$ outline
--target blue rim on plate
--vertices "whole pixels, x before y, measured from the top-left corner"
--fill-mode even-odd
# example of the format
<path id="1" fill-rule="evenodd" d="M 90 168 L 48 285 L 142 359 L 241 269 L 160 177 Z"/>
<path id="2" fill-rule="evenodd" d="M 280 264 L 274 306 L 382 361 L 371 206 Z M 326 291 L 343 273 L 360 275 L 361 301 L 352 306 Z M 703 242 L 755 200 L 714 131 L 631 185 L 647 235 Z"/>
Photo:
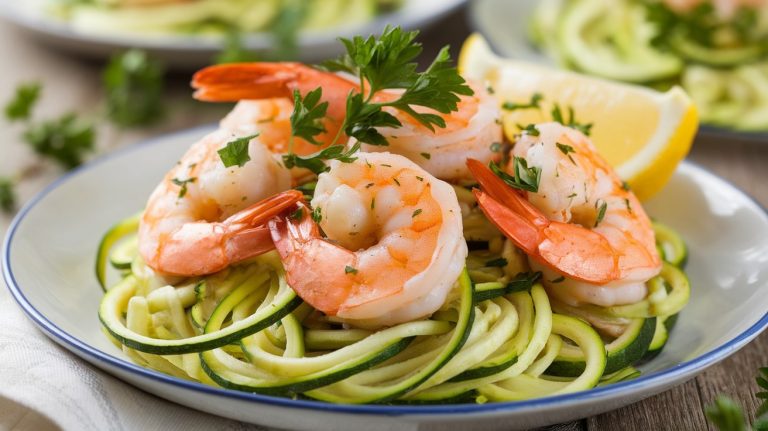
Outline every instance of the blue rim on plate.
<path id="1" fill-rule="evenodd" d="M 679 364 L 668 369 L 627 381 L 574 393 L 522 401 L 481 404 L 454 404 L 415 406 L 391 405 L 343 405 L 307 400 L 298 400 L 216 388 L 193 382 L 186 381 L 139 366 L 99 350 L 72 336 L 49 320 L 28 301 L 17 282 L 11 269 L 10 251 L 17 228 L 31 210 L 51 192 L 74 176 L 112 158 L 153 144 L 180 132 L 175 132 L 154 138 L 100 157 L 93 161 L 77 168 L 58 179 L 48 186 L 23 207 L 12 222 L 3 245 L 3 276 L 13 297 L 28 316 L 42 330 L 57 342 L 68 346 L 91 358 L 130 373 L 162 383 L 206 394 L 284 407 L 357 414 L 368 414 L 398 416 L 415 414 L 424 415 L 462 414 L 507 411 L 541 407 L 547 407 L 591 399 L 619 395 L 625 390 L 664 380 L 682 374 L 690 375 L 725 358 L 744 346 L 768 327 L 768 311 L 752 326 L 723 345 L 694 359 Z M 768 216 L 768 211 L 756 200 L 729 182 L 721 179 L 730 187 L 746 196 Z M 201 130 L 212 127 L 208 125 L 183 131 Z M 691 163 L 695 169 L 709 173 L 706 169 Z M 99 324 L 95 317 L 94 324 Z"/>

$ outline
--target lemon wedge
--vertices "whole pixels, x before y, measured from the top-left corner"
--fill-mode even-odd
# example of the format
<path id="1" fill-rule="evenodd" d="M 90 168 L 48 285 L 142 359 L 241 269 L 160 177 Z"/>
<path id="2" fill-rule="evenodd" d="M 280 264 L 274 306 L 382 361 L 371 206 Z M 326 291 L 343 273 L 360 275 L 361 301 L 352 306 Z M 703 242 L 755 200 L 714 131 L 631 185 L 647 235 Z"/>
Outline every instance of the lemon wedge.
<path id="1" fill-rule="evenodd" d="M 479 82 L 485 82 L 501 102 L 527 104 L 535 93 L 542 94 L 541 109 L 518 109 L 504 112 L 502 120 L 506 136 L 511 140 L 527 124 L 552 121 L 551 111 L 555 104 L 560 106 L 564 116 L 568 118 L 568 109 L 572 107 L 577 123 L 592 124 L 591 137 L 599 152 L 617 171 L 641 200 L 648 199 L 661 190 L 671 177 L 677 166 L 689 151 L 698 127 L 698 116 L 694 104 L 679 86 L 663 93 L 644 87 L 613 82 L 525 62 L 500 58 L 492 52 L 485 39 L 476 34 L 467 39 L 461 50 L 458 62 L 460 73 L 466 78 Z"/>

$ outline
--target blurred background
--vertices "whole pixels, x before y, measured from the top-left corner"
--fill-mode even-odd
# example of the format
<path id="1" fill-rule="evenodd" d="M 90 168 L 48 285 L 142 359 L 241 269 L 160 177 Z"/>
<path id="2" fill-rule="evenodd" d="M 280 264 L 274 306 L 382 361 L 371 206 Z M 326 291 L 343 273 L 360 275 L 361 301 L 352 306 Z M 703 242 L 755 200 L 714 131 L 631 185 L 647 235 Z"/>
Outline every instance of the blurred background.
<path id="1" fill-rule="evenodd" d="M 4 232 L 17 209 L 58 176 L 95 157 L 163 134 L 219 121 L 232 106 L 193 101 L 189 84 L 193 71 L 208 64 L 247 61 L 297 60 L 316 62 L 341 54 L 343 47 L 336 38 L 377 33 L 388 23 L 421 30 L 424 49 L 420 63 L 427 65 L 443 45 L 450 45 L 454 59 L 467 36 L 480 31 L 499 55 L 663 90 L 680 84 L 697 104 L 703 124 L 688 158 L 745 189 L 765 206 L 768 200 L 768 125 L 768 6 L 759 0 L 743 2 L 750 7 L 729 9 L 726 2 L 675 1 L 668 7 L 654 0 L 258 0 L 34 0 L 0 3 L 0 58 L 4 58 L 0 94 L 4 112 L 0 125 L 0 232 Z M 639 405 L 593 419 L 594 424 L 659 408 L 672 398 L 693 405 L 710 399 L 717 390 L 743 386 L 750 376 L 721 378 L 733 367 L 755 368 L 768 349 L 765 338 L 688 384 Z M 645 429 L 660 429 L 652 418 L 645 417 Z"/>

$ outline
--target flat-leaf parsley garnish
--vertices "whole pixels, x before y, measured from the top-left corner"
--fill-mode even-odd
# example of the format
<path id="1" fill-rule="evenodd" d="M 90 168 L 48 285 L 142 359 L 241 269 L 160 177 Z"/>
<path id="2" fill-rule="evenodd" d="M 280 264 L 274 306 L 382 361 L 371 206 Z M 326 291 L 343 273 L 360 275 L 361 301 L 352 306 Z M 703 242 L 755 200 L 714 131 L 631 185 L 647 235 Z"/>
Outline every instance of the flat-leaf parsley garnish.
<path id="1" fill-rule="evenodd" d="M 442 114 L 446 114 L 458 110 L 459 95 L 472 95 L 473 92 L 451 63 L 448 47 L 441 49 L 432 63 L 422 72 L 418 72 L 415 60 L 422 51 L 422 44 L 415 42 L 418 32 L 407 32 L 398 27 L 388 26 L 380 37 L 341 39 L 346 48 L 346 54 L 323 65 L 329 71 L 343 71 L 357 76 L 361 84 L 360 90 L 349 92 L 346 101 L 346 115 L 337 133 L 326 150 L 307 156 L 297 156 L 290 150 L 283 158 L 287 167 L 297 166 L 306 167 L 316 173 L 322 172 L 324 161 L 334 158 L 346 163 L 355 160 L 351 151 L 345 151 L 342 145 L 338 144 L 342 134 L 356 139 L 358 143 L 381 146 L 389 145 L 377 128 L 384 127 L 399 128 L 403 123 L 383 108 L 393 108 L 411 117 L 430 130 L 446 127 L 445 120 L 437 113 L 417 111 L 414 107 L 428 108 Z M 303 95 L 294 93 L 295 110 L 291 123 L 293 136 L 300 137 L 312 143 L 318 143 L 315 137 L 326 131 L 321 122 L 327 111 L 328 102 L 321 102 L 323 91 L 319 88 Z M 375 97 L 378 92 L 390 89 L 402 90 L 394 100 L 379 101 Z"/>
<path id="2" fill-rule="evenodd" d="M 227 143 L 226 146 L 219 150 L 218 151 L 219 156 L 225 167 L 229 167 L 236 166 L 241 167 L 251 160 L 248 152 L 249 146 L 249 142 L 254 138 L 258 136 L 258 134 L 247 136 L 235 139 Z"/>
<path id="3" fill-rule="evenodd" d="M 505 172 L 494 162 L 489 163 L 490 169 L 509 186 L 518 189 L 536 193 L 538 191 L 541 175 L 541 168 L 537 167 L 528 167 L 526 160 L 520 157 L 515 156 L 513 160 L 514 172 L 514 176 L 510 175 Z"/>

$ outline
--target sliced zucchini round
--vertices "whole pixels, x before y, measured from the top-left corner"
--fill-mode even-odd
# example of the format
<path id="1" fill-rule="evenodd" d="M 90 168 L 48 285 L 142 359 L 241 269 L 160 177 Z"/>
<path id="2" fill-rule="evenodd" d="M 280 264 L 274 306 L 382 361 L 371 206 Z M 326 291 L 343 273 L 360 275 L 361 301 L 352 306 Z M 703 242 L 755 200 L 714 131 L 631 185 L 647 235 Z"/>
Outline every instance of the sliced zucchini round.
<path id="1" fill-rule="evenodd" d="M 123 220 L 119 222 L 110 228 L 101 240 L 97 251 L 97 255 L 95 269 L 97 279 L 101 287 L 106 292 L 107 288 L 106 279 L 107 261 L 109 260 L 110 252 L 114 245 L 126 236 L 133 234 L 138 230 L 141 214 L 140 213 Z"/>

